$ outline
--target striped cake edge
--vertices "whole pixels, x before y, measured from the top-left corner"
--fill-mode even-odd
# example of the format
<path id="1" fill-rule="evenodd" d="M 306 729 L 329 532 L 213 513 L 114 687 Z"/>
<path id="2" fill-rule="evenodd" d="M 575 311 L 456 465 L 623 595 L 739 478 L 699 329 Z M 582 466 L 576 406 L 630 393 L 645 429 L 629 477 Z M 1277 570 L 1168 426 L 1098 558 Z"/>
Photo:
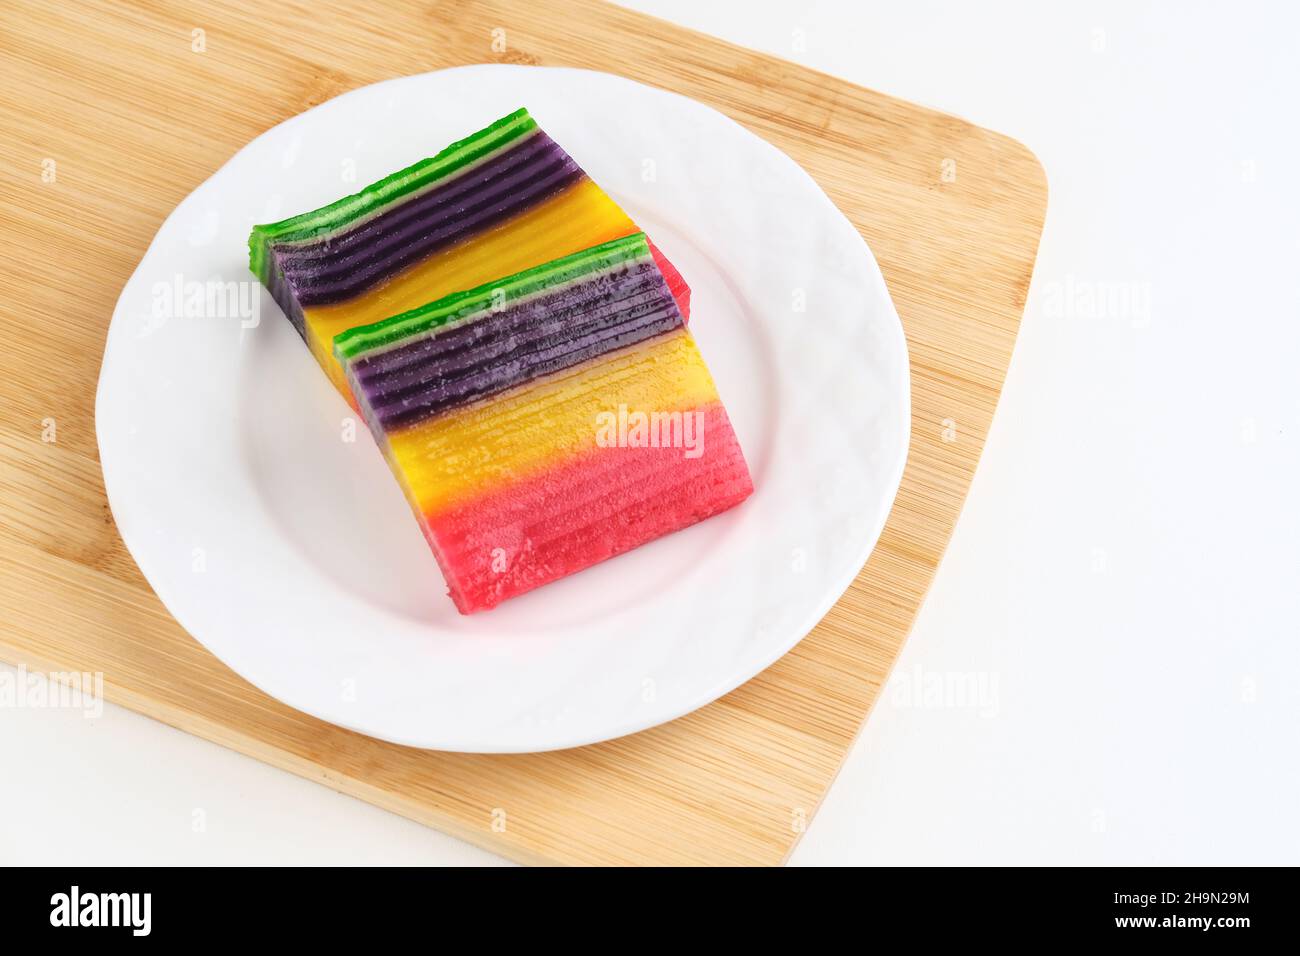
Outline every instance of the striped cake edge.
<path id="1" fill-rule="evenodd" d="M 321 207 L 274 223 L 255 225 L 249 236 L 250 269 L 265 282 L 270 282 L 267 272 L 270 263 L 269 248 L 272 243 L 308 241 L 348 226 L 358 219 L 385 207 L 415 191 L 447 180 L 473 163 L 486 157 L 539 127 L 526 108 L 521 108 L 462 139 L 450 144 L 432 157 L 423 159 L 370 184 L 359 191 Z"/>

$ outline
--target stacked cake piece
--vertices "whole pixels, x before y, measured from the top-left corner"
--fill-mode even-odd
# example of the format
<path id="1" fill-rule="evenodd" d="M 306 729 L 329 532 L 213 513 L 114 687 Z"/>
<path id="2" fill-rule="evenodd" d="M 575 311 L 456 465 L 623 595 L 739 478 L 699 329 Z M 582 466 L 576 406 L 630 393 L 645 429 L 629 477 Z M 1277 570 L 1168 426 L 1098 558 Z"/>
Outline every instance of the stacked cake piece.
<path id="1" fill-rule="evenodd" d="M 333 358 L 333 337 L 355 326 L 372 323 L 436 299 L 636 231 L 637 226 L 538 125 L 523 108 L 436 154 L 323 208 L 270 225 L 255 226 L 250 237 L 250 264 L 338 388 L 346 394 L 342 371 Z M 670 263 L 658 259 L 685 316 L 689 310 L 689 290 Z"/>
<path id="2" fill-rule="evenodd" d="M 751 477 L 724 408 L 685 322 L 689 291 L 649 240 L 522 110 L 438 155 L 325 209 L 253 231 L 252 263 L 329 374 L 361 411 L 400 483 L 442 570 L 454 603 L 463 614 L 481 610 L 730 508 L 753 492 Z"/>
<path id="3" fill-rule="evenodd" d="M 749 473 L 716 389 L 644 236 L 636 233 L 336 337 L 335 351 L 360 408 L 386 455 L 424 529 L 459 609 L 466 614 L 569 574 L 736 505 L 753 491 Z"/>

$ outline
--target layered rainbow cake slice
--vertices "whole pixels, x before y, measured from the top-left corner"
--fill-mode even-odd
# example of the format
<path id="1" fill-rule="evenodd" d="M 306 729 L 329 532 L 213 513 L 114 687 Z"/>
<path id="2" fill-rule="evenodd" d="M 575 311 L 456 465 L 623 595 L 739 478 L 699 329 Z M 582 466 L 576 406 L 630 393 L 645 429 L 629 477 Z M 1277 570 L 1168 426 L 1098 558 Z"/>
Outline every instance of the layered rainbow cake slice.
<path id="1" fill-rule="evenodd" d="M 717 391 L 646 236 L 634 233 L 337 336 L 333 346 L 350 388 L 415 512 L 461 613 L 478 611 L 717 514 L 743 501 L 753 490 L 749 470 Z"/>
<path id="2" fill-rule="evenodd" d="M 638 227 L 523 108 L 436 154 L 323 208 L 272 224 L 255 226 L 250 237 L 250 266 L 291 320 L 331 379 L 347 395 L 344 377 L 331 349 L 335 336 L 357 326 L 370 324 L 445 296 L 638 231 Z M 650 246 L 685 316 L 689 308 L 689 289 L 674 268 Z"/>

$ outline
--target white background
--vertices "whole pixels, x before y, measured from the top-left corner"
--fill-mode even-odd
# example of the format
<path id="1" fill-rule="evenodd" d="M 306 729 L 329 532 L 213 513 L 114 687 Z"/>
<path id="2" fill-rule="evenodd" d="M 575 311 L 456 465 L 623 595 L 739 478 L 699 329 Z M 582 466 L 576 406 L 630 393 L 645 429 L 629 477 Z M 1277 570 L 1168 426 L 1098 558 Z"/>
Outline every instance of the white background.
<path id="1" fill-rule="evenodd" d="M 1300 108 L 1299 14 L 1292 4 L 1089 3 L 1087 11 L 1040 3 L 700 3 L 696 0 L 637 0 L 637 9 L 964 117 L 1021 139 L 1041 157 L 1051 186 L 1048 219 L 1030 300 L 1001 405 L 965 511 L 895 676 L 792 861 L 796 863 L 1300 863 L 1300 690 L 1300 443 Z M 0 863 L 498 863 L 496 856 L 111 705 L 95 720 L 64 710 L 1 708 Z"/>

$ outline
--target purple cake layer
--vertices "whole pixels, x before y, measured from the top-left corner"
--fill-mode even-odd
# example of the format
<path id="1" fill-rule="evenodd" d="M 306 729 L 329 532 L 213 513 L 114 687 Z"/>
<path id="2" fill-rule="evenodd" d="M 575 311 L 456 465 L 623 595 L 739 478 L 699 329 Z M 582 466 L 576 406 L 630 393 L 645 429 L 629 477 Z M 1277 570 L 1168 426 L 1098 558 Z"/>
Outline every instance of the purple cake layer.
<path id="1" fill-rule="evenodd" d="M 588 332 L 571 343 L 561 343 L 529 353 L 513 356 L 509 361 L 470 370 L 453 380 L 426 387 L 413 394 L 376 406 L 375 412 L 385 427 L 396 427 L 505 391 L 543 376 L 571 368 L 615 350 L 638 343 L 681 327 L 680 314 L 675 305 L 612 328 Z"/>
<path id="2" fill-rule="evenodd" d="M 334 259 L 358 249 L 382 242 L 389 233 L 413 220 L 423 220 L 451 203 L 464 201 L 467 196 L 477 200 L 476 193 L 498 179 L 517 171 L 520 166 L 563 160 L 574 166 L 572 161 L 548 135 L 539 132 L 528 136 L 512 148 L 485 161 L 448 181 L 404 202 L 393 205 L 359 221 L 344 232 L 280 247 L 284 261 L 297 263 L 323 259 Z"/>
<path id="3" fill-rule="evenodd" d="M 295 298 L 292 290 L 278 270 L 274 270 L 265 284 L 274 300 L 280 307 L 293 326 L 305 341 L 307 337 L 305 317 L 301 306 Z"/>
<path id="4" fill-rule="evenodd" d="M 465 325 L 447 327 L 428 337 L 361 360 L 353 367 L 356 385 L 363 388 L 373 416 L 384 429 L 396 428 L 505 391 L 550 374 L 577 366 L 607 353 L 672 331 L 682 326 L 682 318 L 664 278 L 652 262 L 640 262 L 600 281 L 539 295 Z"/>
<path id="5" fill-rule="evenodd" d="M 465 237 L 489 230 L 577 182 L 585 174 L 553 141 L 544 148 L 487 181 L 468 173 L 442 188 L 456 191 L 456 195 L 435 199 L 436 189 L 429 194 L 430 204 L 421 213 L 397 219 L 404 210 L 425 200 L 426 196 L 356 228 L 368 232 L 371 242 L 341 246 L 340 239 L 320 243 L 325 248 L 304 256 L 296 247 L 275 246 L 274 260 L 302 306 L 330 304 L 357 296 L 406 266 L 456 244 Z M 506 152 L 505 157 L 528 146 L 527 142 Z M 546 135 L 540 132 L 529 140 Z"/>
<path id="6" fill-rule="evenodd" d="M 501 341 L 504 337 L 530 333 L 536 328 L 561 330 L 568 327 L 565 323 L 588 308 L 600 308 L 635 295 L 658 292 L 662 277 L 654 263 L 637 263 L 616 278 L 589 282 L 578 288 L 558 288 L 531 297 L 478 321 L 461 324 L 452 322 L 439 329 L 436 338 L 423 338 L 374 353 L 356 362 L 353 370 L 359 382 L 386 395 L 388 385 L 414 366 L 424 366 L 433 354 L 450 363 L 464 350 Z M 413 376 L 423 375 L 418 369 Z"/>

